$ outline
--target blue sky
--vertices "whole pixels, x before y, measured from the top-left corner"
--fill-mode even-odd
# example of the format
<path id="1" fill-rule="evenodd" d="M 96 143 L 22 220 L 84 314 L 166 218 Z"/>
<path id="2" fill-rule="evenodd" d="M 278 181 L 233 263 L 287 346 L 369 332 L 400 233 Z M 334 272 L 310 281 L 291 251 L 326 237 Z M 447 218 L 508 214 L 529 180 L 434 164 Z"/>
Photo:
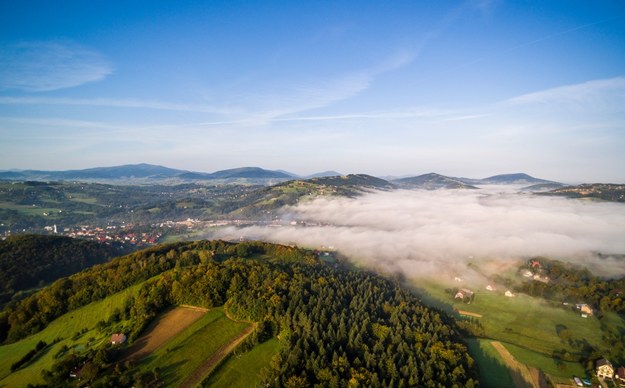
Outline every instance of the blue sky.
<path id="1" fill-rule="evenodd" d="M 303 174 L 327 170 L 401 176 L 437 172 L 448 175 L 478 177 L 520 171 L 545 178 L 574 182 L 582 181 L 625 182 L 625 1 L 310 1 L 132 1 L 21 1 L 0 2 L 0 169 L 71 169 L 145 162 L 198 171 L 208 171 L 245 166 L 283 169 Z"/>

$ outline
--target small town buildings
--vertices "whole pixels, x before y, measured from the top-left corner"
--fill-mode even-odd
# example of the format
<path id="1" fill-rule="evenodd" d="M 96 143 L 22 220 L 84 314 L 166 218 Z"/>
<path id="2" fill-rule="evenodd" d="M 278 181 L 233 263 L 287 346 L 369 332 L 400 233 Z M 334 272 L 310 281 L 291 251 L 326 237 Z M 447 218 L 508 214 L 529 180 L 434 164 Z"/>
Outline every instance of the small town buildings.
<path id="1" fill-rule="evenodd" d="M 612 379 L 614 375 L 614 368 L 612 364 L 607 359 L 603 358 L 596 361 L 596 373 L 599 378 L 607 378 Z"/>
<path id="2" fill-rule="evenodd" d="M 533 279 L 537 281 L 543 282 L 544 283 L 548 283 L 550 279 L 549 278 L 548 276 L 544 276 L 544 277 L 539 274 L 535 274 L 534 276 L 533 274 Z"/>
<path id="3" fill-rule="evenodd" d="M 110 341 L 112 345 L 117 345 L 121 344 L 125 342 L 127 338 L 125 334 L 123 333 L 116 333 L 111 336 L 111 340 Z"/>
<path id="4" fill-rule="evenodd" d="M 527 270 L 526 270 L 524 271 L 523 271 L 522 275 L 527 278 L 531 278 L 533 277 L 533 273 L 531 271 Z"/>

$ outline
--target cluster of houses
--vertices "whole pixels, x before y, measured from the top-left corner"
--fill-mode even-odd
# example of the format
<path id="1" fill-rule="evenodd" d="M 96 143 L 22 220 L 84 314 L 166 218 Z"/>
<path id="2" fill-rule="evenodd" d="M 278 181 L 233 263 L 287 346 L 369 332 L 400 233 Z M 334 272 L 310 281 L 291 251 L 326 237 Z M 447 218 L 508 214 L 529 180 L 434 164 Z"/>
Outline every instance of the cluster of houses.
<path id="1" fill-rule="evenodd" d="M 550 279 L 547 275 L 543 276 L 542 274 L 543 270 L 542 265 L 537 259 L 532 259 L 529 263 L 530 269 L 526 269 L 521 272 L 522 276 L 527 279 L 531 279 L 545 283 L 549 283 Z"/>
<path id="2" fill-rule="evenodd" d="M 615 369 L 611 362 L 604 358 L 597 360 L 595 370 L 598 378 L 603 379 L 609 379 L 620 386 L 625 386 L 625 366 L 621 366 Z"/>
<path id="3" fill-rule="evenodd" d="M 454 299 L 459 299 L 463 301 L 471 301 L 474 295 L 473 291 L 467 288 L 461 288 L 454 294 Z M 493 284 L 489 284 L 484 288 L 488 291 L 493 292 L 497 290 L 496 286 L 492 285 Z M 516 295 L 509 290 L 505 290 L 504 295 L 507 297 L 513 297 Z M 463 278 L 456 277 L 453 279 L 457 282 L 463 282 Z"/>

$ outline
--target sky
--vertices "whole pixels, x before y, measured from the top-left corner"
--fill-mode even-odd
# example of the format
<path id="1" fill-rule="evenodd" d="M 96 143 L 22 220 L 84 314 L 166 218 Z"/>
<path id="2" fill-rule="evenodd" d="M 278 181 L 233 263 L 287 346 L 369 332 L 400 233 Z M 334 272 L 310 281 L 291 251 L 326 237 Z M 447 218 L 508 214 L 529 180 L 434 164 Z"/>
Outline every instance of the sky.
<path id="1" fill-rule="evenodd" d="M 304 175 L 327 170 L 383 176 L 407 176 L 435 172 L 447 175 L 480 178 L 496 174 L 523 172 L 542 178 L 566 182 L 625 182 L 625 1 L 511 1 L 483 0 L 461 1 L 168 1 L 8 1 L 0 2 L 0 168 L 59 170 L 144 163 L 205 172 L 247 166 L 281 169 Z"/>

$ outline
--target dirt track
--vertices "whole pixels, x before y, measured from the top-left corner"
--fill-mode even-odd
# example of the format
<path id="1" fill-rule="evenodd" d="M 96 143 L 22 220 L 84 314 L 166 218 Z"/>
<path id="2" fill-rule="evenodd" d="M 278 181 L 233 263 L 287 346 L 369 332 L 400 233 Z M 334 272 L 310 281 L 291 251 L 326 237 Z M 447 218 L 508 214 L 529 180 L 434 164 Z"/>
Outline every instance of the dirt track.
<path id="1" fill-rule="evenodd" d="M 224 357 L 233 350 L 249 335 L 253 332 L 255 326 L 251 325 L 243 330 L 239 335 L 230 342 L 224 345 L 220 348 L 217 351 L 212 357 L 207 360 L 192 373 L 180 386 L 184 388 L 191 387 L 195 387 L 201 383 L 202 381 Z"/>
<path id="2" fill-rule="evenodd" d="M 461 315 L 470 316 L 480 318 L 482 318 L 482 315 L 480 314 L 467 311 L 462 310 L 458 310 L 458 313 Z"/>
<path id="3" fill-rule="evenodd" d="M 181 332 L 201 317 L 206 314 L 207 310 L 201 308 L 189 306 L 179 306 L 167 312 L 150 325 L 145 334 L 136 341 L 127 351 L 124 360 L 132 360 L 136 361 L 140 360 L 148 355 Z"/>

